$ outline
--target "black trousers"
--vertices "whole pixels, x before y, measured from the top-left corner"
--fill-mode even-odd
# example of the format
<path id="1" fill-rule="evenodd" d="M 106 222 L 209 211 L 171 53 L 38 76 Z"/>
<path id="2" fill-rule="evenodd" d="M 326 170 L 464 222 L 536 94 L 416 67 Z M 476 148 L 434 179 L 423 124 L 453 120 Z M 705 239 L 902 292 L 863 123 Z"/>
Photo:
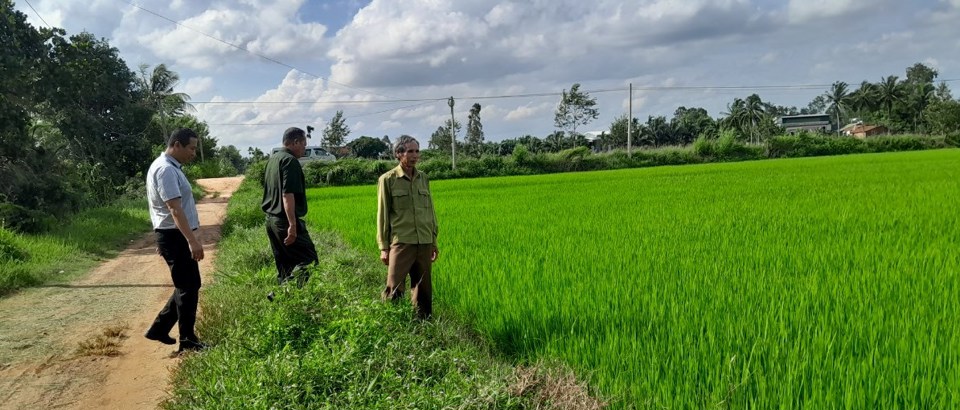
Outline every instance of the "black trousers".
<path id="1" fill-rule="evenodd" d="M 279 217 L 268 215 L 266 219 L 266 230 L 275 259 L 278 281 L 281 284 L 291 279 L 296 278 L 298 286 L 302 286 L 309 278 L 309 274 L 304 268 L 317 262 L 318 258 L 315 246 L 302 219 L 297 218 L 297 239 L 288 246 L 283 243 L 287 235 L 288 223 L 285 216 Z"/>
<path id="2" fill-rule="evenodd" d="M 149 331 L 155 334 L 169 334 L 175 324 L 178 324 L 180 340 L 198 341 L 194 328 L 201 284 L 199 268 L 197 261 L 193 260 L 187 240 L 178 229 L 155 230 L 157 243 L 161 255 L 169 266 L 175 289 L 165 305 L 157 316 Z"/>

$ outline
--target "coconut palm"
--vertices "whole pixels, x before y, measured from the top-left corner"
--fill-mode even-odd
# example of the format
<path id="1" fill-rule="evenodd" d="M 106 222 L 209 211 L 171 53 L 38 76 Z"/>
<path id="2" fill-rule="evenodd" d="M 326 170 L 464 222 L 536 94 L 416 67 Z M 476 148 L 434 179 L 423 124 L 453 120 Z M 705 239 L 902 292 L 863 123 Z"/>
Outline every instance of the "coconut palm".
<path id="1" fill-rule="evenodd" d="M 181 116 L 188 111 L 195 111 L 194 107 L 187 102 L 191 98 L 188 94 L 174 91 L 179 82 L 179 75 L 175 72 L 170 70 L 163 64 L 156 65 L 148 74 L 148 65 L 142 64 L 140 68 L 140 86 L 144 92 L 144 100 L 150 109 L 155 110 L 157 116 L 156 121 L 160 126 L 162 134 L 166 136 L 165 124 L 167 118 Z"/>
<path id="2" fill-rule="evenodd" d="M 848 84 L 842 81 L 838 81 L 832 84 L 831 90 L 824 95 L 829 105 L 827 112 L 833 112 L 836 118 L 837 130 L 838 135 L 840 134 L 841 122 L 841 114 L 849 108 L 851 97 L 848 91 Z"/>
<path id="3" fill-rule="evenodd" d="M 905 93 L 901 82 L 898 82 L 898 77 L 892 75 L 882 79 L 877 88 L 877 95 L 880 106 L 886 108 L 886 112 L 888 120 L 892 117 L 892 108 L 895 103 L 904 101 Z"/>

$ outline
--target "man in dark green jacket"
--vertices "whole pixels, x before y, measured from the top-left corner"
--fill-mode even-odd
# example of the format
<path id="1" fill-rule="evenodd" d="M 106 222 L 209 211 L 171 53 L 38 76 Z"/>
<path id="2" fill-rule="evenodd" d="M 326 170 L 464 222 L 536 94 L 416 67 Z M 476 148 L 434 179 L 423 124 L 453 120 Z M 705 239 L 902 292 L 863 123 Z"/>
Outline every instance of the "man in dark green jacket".
<path id="1" fill-rule="evenodd" d="M 400 163 L 397 167 L 383 174 L 378 181 L 377 238 L 381 261 L 388 266 L 386 286 L 382 294 L 383 299 L 397 300 L 402 296 L 406 277 L 409 273 L 411 283 L 411 298 L 419 318 L 426 319 L 432 315 L 432 299 L 431 268 L 438 255 L 436 240 L 438 231 L 429 183 L 427 176 L 415 168 L 419 158 L 419 142 L 407 135 L 401 135 L 392 148 Z"/>
<path id="2" fill-rule="evenodd" d="M 308 207 L 305 194 L 305 180 L 303 170 L 298 159 L 304 155 L 307 142 L 307 135 L 301 128 L 292 127 L 285 130 L 282 142 L 285 147 L 271 155 L 266 166 L 263 183 L 264 191 L 261 209 L 266 213 L 266 230 L 274 255 L 280 285 L 295 277 L 300 287 L 308 280 L 309 274 L 303 268 L 318 261 L 315 246 L 310 237 L 302 218 L 307 214 Z M 272 293 L 267 297 L 272 299 Z"/>

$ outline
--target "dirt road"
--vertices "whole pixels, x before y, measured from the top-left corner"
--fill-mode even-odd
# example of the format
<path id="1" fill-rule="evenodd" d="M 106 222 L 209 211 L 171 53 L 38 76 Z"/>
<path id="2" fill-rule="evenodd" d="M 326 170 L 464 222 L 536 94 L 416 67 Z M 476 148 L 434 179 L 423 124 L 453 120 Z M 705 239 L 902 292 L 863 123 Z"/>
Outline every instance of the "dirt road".
<path id="1" fill-rule="evenodd" d="M 175 348 L 145 339 L 142 335 L 173 290 L 167 266 L 156 252 L 153 234 L 149 233 L 134 241 L 119 256 L 102 264 L 85 276 L 68 284 L 50 285 L 26 290 L 0 300 L 0 409 L 153 409 L 167 396 L 170 370 L 178 365 Z M 197 181 L 211 194 L 197 204 L 201 225 L 200 232 L 206 256 L 200 265 L 205 284 L 209 284 L 227 201 L 242 178 L 221 178 Z"/>

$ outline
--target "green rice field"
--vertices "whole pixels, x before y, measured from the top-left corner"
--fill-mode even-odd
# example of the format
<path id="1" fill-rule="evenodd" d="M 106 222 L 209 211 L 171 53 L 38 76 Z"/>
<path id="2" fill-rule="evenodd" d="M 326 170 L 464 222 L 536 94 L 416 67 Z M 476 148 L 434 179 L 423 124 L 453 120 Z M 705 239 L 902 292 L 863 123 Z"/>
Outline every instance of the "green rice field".
<path id="1" fill-rule="evenodd" d="M 571 366 L 617 408 L 960 408 L 960 149 L 778 160 L 485 179 L 436 181 L 430 183 L 439 223 L 440 258 L 434 267 L 435 305 L 441 314 L 453 314 L 470 323 L 504 355 L 520 361 L 559 359 Z M 372 186 L 311 189 L 309 223 L 316 229 L 334 229 L 375 258 L 376 187 Z"/>

